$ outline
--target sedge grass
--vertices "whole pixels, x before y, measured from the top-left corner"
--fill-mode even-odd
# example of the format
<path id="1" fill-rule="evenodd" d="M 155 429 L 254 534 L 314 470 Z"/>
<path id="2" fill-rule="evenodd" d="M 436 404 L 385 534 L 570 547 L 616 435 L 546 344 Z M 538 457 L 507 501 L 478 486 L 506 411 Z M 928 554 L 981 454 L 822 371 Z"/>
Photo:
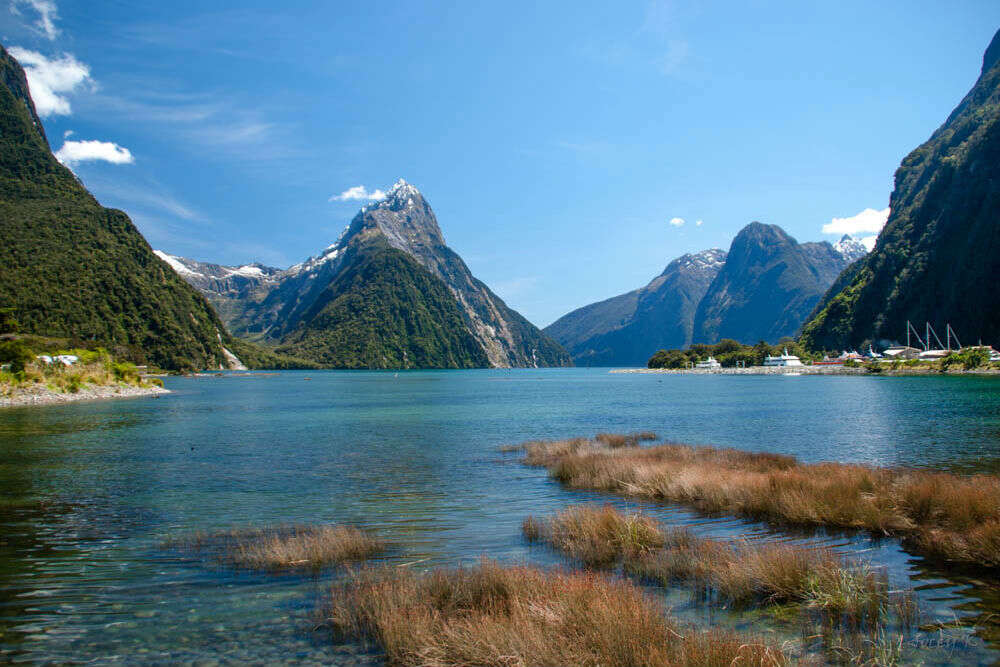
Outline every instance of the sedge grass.
<path id="1" fill-rule="evenodd" d="M 362 572 L 333 587 L 326 616 L 336 636 L 374 640 L 385 653 L 388 664 L 413 667 L 492 666 L 694 667 L 786 665 L 788 659 L 779 649 L 764 642 L 716 629 L 688 629 L 671 620 L 662 604 L 627 581 L 585 572 L 544 571 L 524 566 L 503 566 L 485 559 L 475 567 L 416 573 L 406 568 L 385 568 Z"/>
<path id="2" fill-rule="evenodd" d="M 669 444 L 647 447 L 606 445 L 605 438 L 528 442 L 524 447 L 526 464 L 546 467 L 553 478 L 570 487 L 682 503 L 708 513 L 734 515 L 789 525 L 865 530 L 900 537 L 917 552 L 932 558 L 989 568 L 1000 568 L 1000 477 L 989 475 L 963 476 L 949 473 L 834 463 L 804 464 L 789 456 L 719 448 Z"/>
<path id="3" fill-rule="evenodd" d="M 325 566 L 365 560 L 379 554 L 385 547 L 379 539 L 356 527 L 340 525 L 284 525 L 264 528 L 243 528 L 207 533 L 198 533 L 170 543 L 193 551 L 211 553 L 220 561 L 239 568 L 271 571 L 321 568 Z"/>

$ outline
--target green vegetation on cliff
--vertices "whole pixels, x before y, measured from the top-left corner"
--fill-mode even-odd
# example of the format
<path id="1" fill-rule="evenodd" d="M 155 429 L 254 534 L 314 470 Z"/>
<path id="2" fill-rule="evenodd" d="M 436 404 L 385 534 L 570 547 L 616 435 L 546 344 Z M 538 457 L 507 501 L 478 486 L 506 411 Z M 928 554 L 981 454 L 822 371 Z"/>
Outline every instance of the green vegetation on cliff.
<path id="1" fill-rule="evenodd" d="M 99 343 L 111 349 L 115 355 L 172 369 L 216 367 L 225 362 L 221 345 L 230 338 L 209 303 L 154 254 L 147 242 L 123 212 L 102 207 L 52 154 L 32 106 L 24 74 L 19 64 L 0 46 L 0 200 L 0 306 L 7 308 L 21 331 Z"/>
<path id="2" fill-rule="evenodd" d="M 840 291 L 828 295 L 803 329 L 801 341 L 811 349 L 861 347 L 870 341 L 897 340 L 904 336 L 906 321 L 950 324 L 966 342 L 1000 343 L 1000 292 L 993 288 L 1000 269 L 1000 138 L 1000 31 L 986 50 L 981 76 L 971 91 L 930 139 L 905 158 L 896 173 L 890 216 L 873 252 L 852 269 L 854 275 Z"/>
<path id="3" fill-rule="evenodd" d="M 390 247 L 383 241 L 375 241 L 357 249 L 357 254 L 328 285 L 296 329 L 287 336 L 277 352 L 310 359 L 331 368 L 464 368 L 485 367 L 490 364 L 481 346 L 466 328 L 457 303 L 445 283 L 431 273 L 408 254 Z"/>

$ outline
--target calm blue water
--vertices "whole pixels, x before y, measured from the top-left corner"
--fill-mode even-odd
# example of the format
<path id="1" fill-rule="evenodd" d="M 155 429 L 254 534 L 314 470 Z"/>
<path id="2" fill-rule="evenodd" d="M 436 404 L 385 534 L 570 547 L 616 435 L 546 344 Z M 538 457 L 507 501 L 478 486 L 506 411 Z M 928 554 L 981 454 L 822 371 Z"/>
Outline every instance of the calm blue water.
<path id="1" fill-rule="evenodd" d="M 256 575 L 229 571 L 163 546 L 163 541 L 192 531 L 277 522 L 352 522 L 371 527 L 393 544 L 389 560 L 419 568 L 472 562 L 485 554 L 499 559 L 554 564 L 562 561 L 541 547 L 528 547 L 520 537 L 520 522 L 527 514 L 544 515 L 570 503 L 607 498 L 565 490 L 496 448 L 531 439 L 590 435 L 602 431 L 652 430 L 671 440 L 789 453 L 807 461 L 828 460 L 995 471 L 1000 461 L 1000 378 L 695 376 L 613 374 L 597 369 L 379 373 L 293 372 L 266 375 L 168 379 L 169 397 L 0 411 L 0 660 L 148 663 L 212 661 L 378 663 L 363 647 L 334 644 L 322 631 L 313 631 L 312 613 L 329 577 Z M 991 665 L 1000 655 L 984 642 L 1000 633 L 989 613 L 1000 611 L 997 583 L 941 574 L 901 551 L 896 543 L 848 535 L 790 536 L 740 521 L 703 518 L 678 508 L 642 506 L 665 521 L 690 523 L 708 534 L 827 542 L 888 567 L 894 584 L 919 587 L 922 607 L 933 621 L 966 619 L 970 629 L 953 631 L 940 661 Z M 679 615 L 760 630 L 760 620 L 704 609 L 671 592 Z"/>

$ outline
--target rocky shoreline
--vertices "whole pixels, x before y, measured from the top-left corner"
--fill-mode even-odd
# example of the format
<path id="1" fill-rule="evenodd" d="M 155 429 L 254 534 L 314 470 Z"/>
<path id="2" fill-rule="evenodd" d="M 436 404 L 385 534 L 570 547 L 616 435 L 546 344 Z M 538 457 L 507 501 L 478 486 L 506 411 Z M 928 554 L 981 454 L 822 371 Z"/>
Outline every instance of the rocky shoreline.
<path id="1" fill-rule="evenodd" d="M 746 368 L 692 369 L 633 368 L 629 369 L 613 369 L 609 373 L 667 374 L 690 375 L 833 375 L 879 375 L 890 376 L 913 375 L 1000 375 L 1000 370 L 984 368 L 971 370 L 957 369 L 942 371 L 936 368 L 905 367 L 897 369 L 885 368 L 874 374 L 864 367 L 824 366 L 777 367 L 755 366 Z"/>
<path id="2" fill-rule="evenodd" d="M 84 401 L 147 397 L 168 394 L 169 390 L 157 386 L 143 387 L 131 385 L 84 386 L 77 393 L 59 392 L 52 391 L 46 387 L 36 385 L 25 389 L 17 389 L 11 396 L 0 396 L 0 408 L 11 407 L 42 406 Z"/>

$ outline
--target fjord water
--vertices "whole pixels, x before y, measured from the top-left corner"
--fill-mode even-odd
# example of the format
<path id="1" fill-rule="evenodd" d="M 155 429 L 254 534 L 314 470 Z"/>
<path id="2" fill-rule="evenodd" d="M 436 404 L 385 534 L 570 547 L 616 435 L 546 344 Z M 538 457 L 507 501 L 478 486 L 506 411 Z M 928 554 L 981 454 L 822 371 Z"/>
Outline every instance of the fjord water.
<path id="1" fill-rule="evenodd" d="M 399 372 L 305 372 L 166 379 L 171 396 L 0 411 L 0 661 L 110 662 L 137 663 L 237 661 L 379 664 L 378 656 L 363 647 L 334 641 L 315 625 L 315 609 L 335 569 L 316 576 L 260 574 L 228 570 L 164 544 L 191 531 L 283 522 L 347 522 L 367 526 L 390 542 L 389 562 L 415 568 L 472 563 L 484 555 L 508 561 L 569 565 L 541 547 L 529 547 L 520 536 L 520 522 L 527 514 L 543 515 L 584 499 L 640 508 L 665 521 L 688 523 L 709 534 L 828 542 L 841 551 L 860 554 L 889 569 L 894 586 L 916 586 L 922 609 L 935 621 L 967 619 L 929 654 L 933 663 L 991 664 L 1000 657 L 994 646 L 1000 597 L 996 582 L 942 573 L 903 552 L 895 541 L 852 535 L 791 535 L 742 521 L 703 517 L 679 508 L 629 502 L 563 489 L 540 470 L 525 467 L 497 447 L 529 440 L 652 429 L 668 440 L 793 454 L 806 461 L 832 460 L 974 471 L 1000 468 L 1000 381 L 989 377 L 683 376 L 609 373 L 600 369 Z M 669 597 L 677 613 L 691 620 L 720 622 L 764 632 L 759 620 L 704 608 L 678 592 Z"/>

